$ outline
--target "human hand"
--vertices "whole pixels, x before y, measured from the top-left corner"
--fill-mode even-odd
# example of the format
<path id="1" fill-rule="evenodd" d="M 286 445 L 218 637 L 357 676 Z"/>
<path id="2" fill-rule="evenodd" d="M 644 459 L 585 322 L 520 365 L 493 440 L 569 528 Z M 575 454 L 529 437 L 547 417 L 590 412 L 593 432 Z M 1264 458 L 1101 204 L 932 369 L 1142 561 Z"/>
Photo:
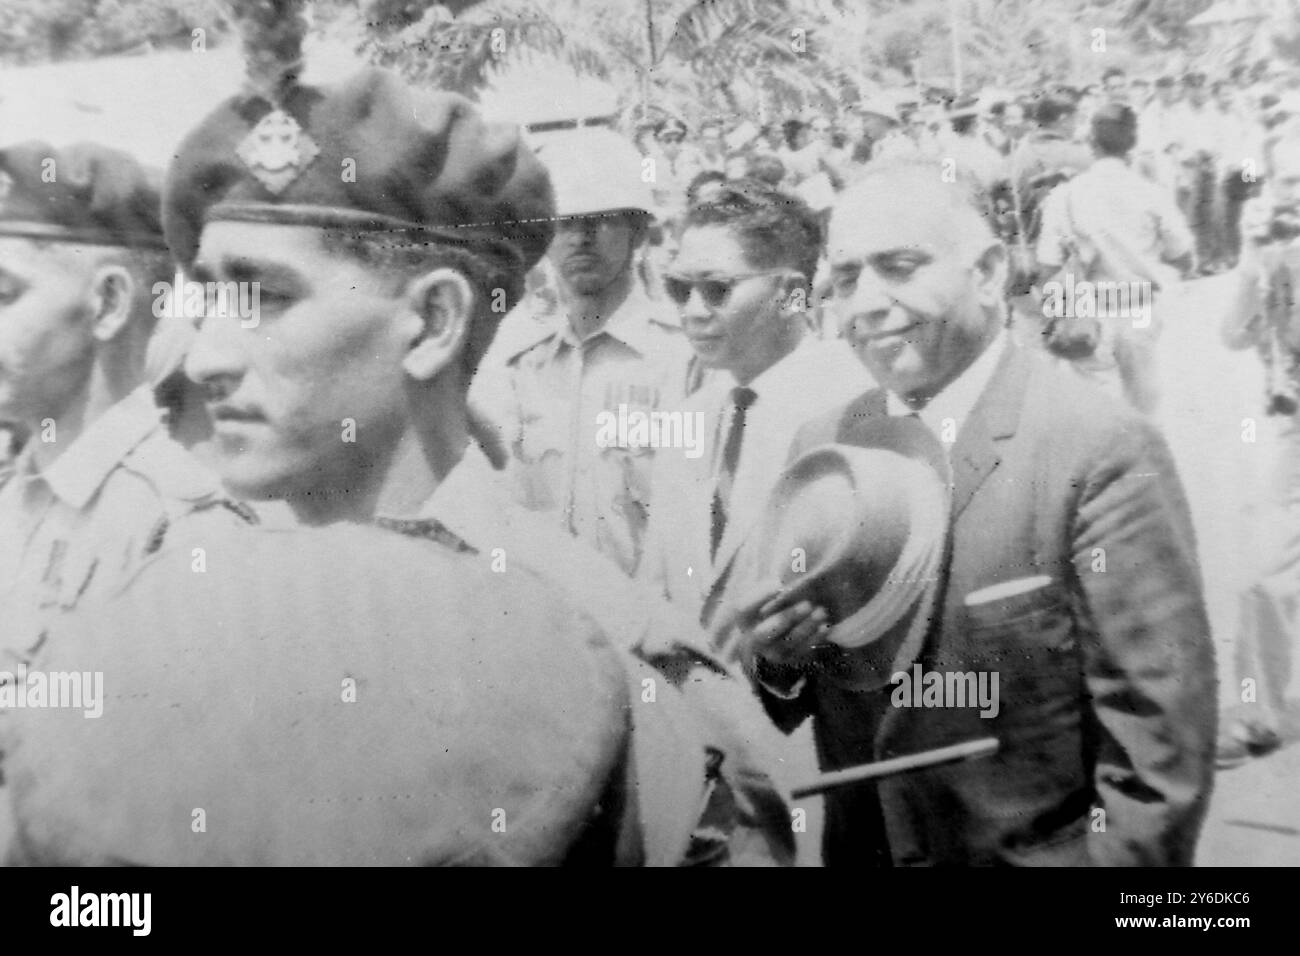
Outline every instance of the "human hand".
<path id="1" fill-rule="evenodd" d="M 763 661 L 774 666 L 788 669 L 805 665 L 812 659 L 829 628 L 827 611 L 806 599 L 790 604 L 788 596 L 778 590 L 764 593 L 743 605 L 738 618 L 741 635 L 742 656 Z"/>

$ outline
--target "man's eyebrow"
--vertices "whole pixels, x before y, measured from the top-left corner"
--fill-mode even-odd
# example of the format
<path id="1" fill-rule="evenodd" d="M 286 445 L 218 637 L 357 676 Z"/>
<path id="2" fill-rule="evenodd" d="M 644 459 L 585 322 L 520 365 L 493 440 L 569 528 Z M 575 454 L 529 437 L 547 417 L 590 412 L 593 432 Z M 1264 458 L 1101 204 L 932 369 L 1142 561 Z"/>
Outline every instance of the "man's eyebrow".
<path id="1" fill-rule="evenodd" d="M 220 272 L 228 281 L 255 281 L 293 285 L 297 285 L 299 281 L 298 275 L 292 268 L 273 261 L 246 256 L 223 256 L 220 265 Z"/>
<path id="2" fill-rule="evenodd" d="M 933 256 L 929 251 L 916 246 L 903 246 L 876 251 L 870 254 L 866 258 L 874 262 L 882 261 L 907 256 L 914 257 L 926 261 L 932 260 Z"/>
<path id="3" fill-rule="evenodd" d="M 930 252 L 916 246 L 902 246 L 869 252 L 864 254 L 860 253 L 847 254 L 837 257 L 832 255 L 829 260 L 831 270 L 862 269 L 866 263 L 875 263 L 904 256 L 912 256 L 927 261 L 931 260 L 933 256 Z"/>

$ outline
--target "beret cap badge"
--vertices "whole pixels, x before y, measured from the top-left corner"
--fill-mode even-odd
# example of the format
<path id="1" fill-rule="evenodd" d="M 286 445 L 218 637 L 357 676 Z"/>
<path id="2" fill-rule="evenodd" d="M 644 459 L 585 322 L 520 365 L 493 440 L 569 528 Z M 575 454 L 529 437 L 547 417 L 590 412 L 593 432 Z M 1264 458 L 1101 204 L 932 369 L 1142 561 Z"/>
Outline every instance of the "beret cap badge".
<path id="1" fill-rule="evenodd" d="M 263 117 L 236 148 L 236 154 L 259 182 L 272 194 L 278 195 L 303 173 L 321 151 L 317 145 L 292 116 L 277 107 Z"/>

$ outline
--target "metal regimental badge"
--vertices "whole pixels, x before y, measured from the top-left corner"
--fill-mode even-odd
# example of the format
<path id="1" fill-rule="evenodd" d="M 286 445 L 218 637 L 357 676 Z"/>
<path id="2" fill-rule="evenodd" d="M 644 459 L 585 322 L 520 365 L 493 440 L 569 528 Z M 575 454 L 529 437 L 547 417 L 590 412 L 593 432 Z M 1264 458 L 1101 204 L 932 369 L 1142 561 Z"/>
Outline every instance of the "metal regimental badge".
<path id="1" fill-rule="evenodd" d="M 240 159 L 269 191 L 278 195 L 302 174 L 319 153 L 319 148 L 310 137 L 290 115 L 279 109 L 275 109 L 262 118 L 239 145 L 236 151 Z"/>

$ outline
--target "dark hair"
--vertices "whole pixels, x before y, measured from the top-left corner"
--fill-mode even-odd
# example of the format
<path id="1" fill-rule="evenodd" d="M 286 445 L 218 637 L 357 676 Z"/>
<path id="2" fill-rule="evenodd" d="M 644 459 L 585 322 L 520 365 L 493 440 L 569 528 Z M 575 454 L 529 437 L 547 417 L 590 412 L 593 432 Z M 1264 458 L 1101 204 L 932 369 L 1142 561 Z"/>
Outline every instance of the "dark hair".
<path id="1" fill-rule="evenodd" d="M 1065 95 L 1057 94 L 1042 95 L 1033 106 L 1032 115 L 1033 122 L 1041 128 L 1046 128 L 1054 125 L 1064 118 L 1074 114 L 1077 110 L 1077 106 L 1073 99 Z"/>
<path id="2" fill-rule="evenodd" d="M 1119 104 L 1112 104 L 1099 109 L 1094 115 L 1091 122 L 1091 142 L 1097 153 L 1102 156 L 1123 157 L 1133 149 L 1137 141 L 1137 116 L 1130 106 Z"/>
<path id="3" fill-rule="evenodd" d="M 702 188 L 713 182 L 724 182 L 728 178 L 724 173 L 715 169 L 711 170 L 704 170 L 694 176 L 687 186 L 685 192 L 685 197 L 688 205 L 695 203 Z"/>
<path id="4" fill-rule="evenodd" d="M 755 155 L 749 159 L 746 172 L 746 177 L 778 187 L 784 179 L 786 170 L 784 164 L 777 156 L 768 153 Z"/>
<path id="5" fill-rule="evenodd" d="M 796 139 L 800 131 L 807 128 L 808 124 L 799 119 L 792 118 L 784 121 L 781 126 L 783 134 L 787 147 L 794 149 L 796 145 Z"/>
<path id="6" fill-rule="evenodd" d="M 971 115 L 967 116 L 954 117 L 950 122 L 952 130 L 957 134 L 964 135 L 970 132 L 976 124 L 977 116 Z"/>
<path id="7" fill-rule="evenodd" d="M 439 267 L 449 267 L 462 273 L 476 291 L 476 311 L 470 326 L 462 359 L 466 385 L 486 352 L 504 315 L 517 304 L 524 291 L 525 276 L 517 260 L 489 251 L 456 246 L 419 234 L 396 237 L 391 233 L 359 232 L 327 229 L 321 231 L 321 245 L 328 254 L 350 258 L 386 277 L 390 294 L 398 294 L 411 279 Z M 493 308 L 499 302 L 503 308 Z"/>
<path id="8" fill-rule="evenodd" d="M 735 234 L 749 262 L 757 269 L 789 267 L 802 273 L 809 287 L 815 273 L 823 241 L 819 217 L 803 200 L 764 182 L 748 179 L 722 181 L 706 200 L 691 205 L 686 212 L 683 229 L 713 225 L 725 226 Z"/>

